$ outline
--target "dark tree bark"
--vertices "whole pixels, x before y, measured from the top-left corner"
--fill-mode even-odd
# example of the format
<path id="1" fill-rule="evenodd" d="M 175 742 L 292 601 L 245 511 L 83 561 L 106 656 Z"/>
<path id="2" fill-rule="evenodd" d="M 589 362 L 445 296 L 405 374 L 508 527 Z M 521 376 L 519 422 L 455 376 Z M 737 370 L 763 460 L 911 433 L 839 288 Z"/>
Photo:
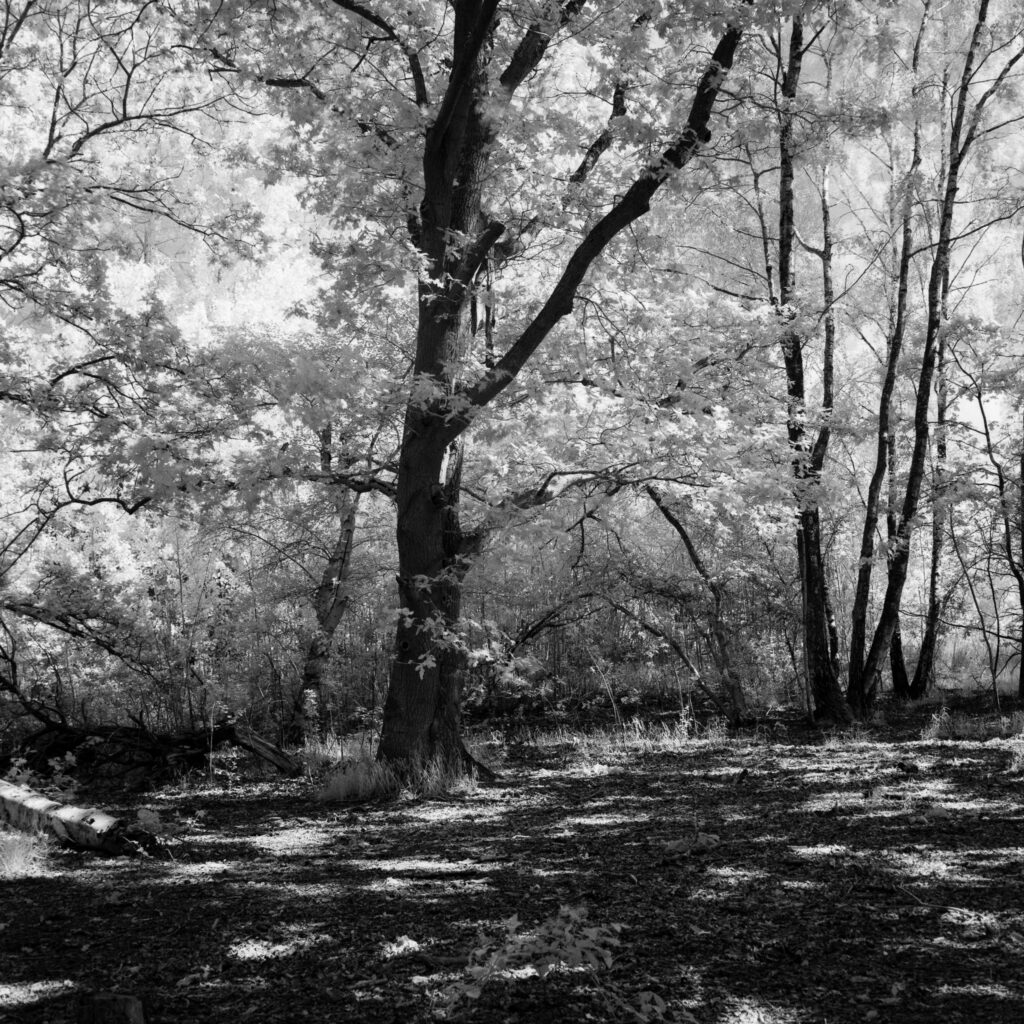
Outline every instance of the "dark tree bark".
<path id="1" fill-rule="evenodd" d="M 880 514 L 882 488 L 894 443 L 892 408 L 899 362 L 902 353 L 907 323 L 908 295 L 913 247 L 913 184 L 921 162 L 920 123 L 915 118 L 910 166 L 903 181 L 900 203 L 901 238 L 895 254 L 897 287 L 895 305 L 891 311 L 887 342 L 886 364 L 879 398 L 874 467 L 869 482 L 860 548 L 857 581 L 851 618 L 851 636 L 848 667 L 847 700 L 855 711 L 862 712 L 870 702 L 869 693 L 873 694 L 877 685 L 877 678 L 865 679 L 864 662 L 867 638 L 867 620 L 875 546 L 875 540 Z M 926 4 L 915 42 L 911 71 L 916 75 L 929 12 Z M 916 99 L 918 88 L 915 84 L 911 96 Z M 890 493 L 893 488 L 890 474 Z"/>
<path id="2" fill-rule="evenodd" d="M 1018 655 L 1018 698 L 1024 700 L 1024 414 L 1022 414 L 1022 440 L 1017 459 L 1017 480 L 1013 481 L 1011 472 L 997 454 L 981 383 L 960 363 L 960 369 L 971 382 L 976 400 L 986 457 L 994 472 L 999 503 L 996 524 L 1000 537 L 1001 557 L 1015 582 L 1021 616 L 1021 632 Z M 1012 494 L 1014 482 L 1017 490 L 1016 499 Z M 945 601 L 950 599 L 951 591 L 947 591 Z"/>
<path id="3" fill-rule="evenodd" d="M 303 666 L 302 681 L 287 736 L 292 742 L 301 742 L 306 735 L 324 735 L 330 724 L 325 714 L 326 702 L 325 678 L 330 659 L 334 636 L 348 608 L 351 596 L 347 586 L 350 574 L 357 514 L 360 494 L 339 488 L 334 497 L 338 533 L 313 596 L 313 608 L 317 625 L 309 644 Z M 321 470 L 326 474 L 332 473 L 333 460 L 331 428 L 329 423 L 320 433 Z"/>
<path id="4" fill-rule="evenodd" d="M 397 533 L 402 611 L 378 755 L 383 759 L 411 769 L 434 757 L 453 763 L 468 759 L 460 737 L 458 681 L 462 660 L 458 635 L 462 582 L 478 540 L 461 536 L 457 502 L 445 467 L 452 445 L 468 427 L 473 415 L 504 391 L 562 318 L 571 314 L 577 287 L 609 242 L 648 211 L 654 194 L 671 175 L 689 163 L 707 140 L 712 109 L 741 39 L 741 27 L 725 31 L 697 88 L 687 125 L 674 143 L 646 168 L 612 207 L 585 235 L 531 323 L 479 379 L 464 385 L 452 379 L 450 368 L 457 359 L 471 284 L 505 227 L 481 218 L 490 152 L 497 128 L 496 105 L 506 103 L 543 58 L 553 35 L 550 26 L 536 24 L 527 30 L 506 68 L 493 83 L 490 68 L 497 1 L 455 0 L 451 73 L 434 122 L 426 129 L 423 160 L 424 194 L 413 236 L 425 262 L 420 285 L 414 374 L 443 395 L 428 401 L 412 400 L 407 409 L 397 477 Z M 572 22 L 583 3 L 573 0 L 561 8 L 561 25 Z"/>
<path id="5" fill-rule="evenodd" d="M 888 461 L 889 501 L 886 515 L 887 531 L 887 549 L 890 559 L 897 543 L 899 524 L 896 477 L 896 439 L 894 434 L 890 434 L 888 441 Z M 898 615 L 890 643 L 889 659 L 894 695 L 899 699 L 908 699 L 910 695 L 910 686 L 903 648 L 901 626 Z M 875 691 L 872 687 L 871 700 L 875 698 Z"/>
<path id="6" fill-rule="evenodd" d="M 787 423 L 798 512 L 796 545 L 800 572 L 805 671 L 814 702 L 814 717 L 844 723 L 852 719 L 836 674 L 836 652 L 833 645 L 827 576 L 821 541 L 820 480 L 830 438 L 829 420 L 832 404 L 832 352 L 835 325 L 826 327 L 826 346 L 823 388 L 823 423 L 813 443 L 806 428 L 806 387 L 803 349 L 806 341 L 797 330 L 783 330 L 782 347 L 787 383 Z M 794 247 L 796 239 L 794 182 L 796 145 L 794 135 L 795 106 L 805 50 L 803 18 L 799 14 L 792 19 L 787 65 L 783 71 L 780 89 L 782 100 L 778 112 L 780 129 L 779 254 L 779 297 L 781 317 L 792 316 L 790 307 L 795 298 L 796 275 Z M 821 253 L 826 291 L 831 289 L 831 258 L 827 206 L 827 191 L 823 192 L 825 247 Z"/>
<path id="7" fill-rule="evenodd" d="M 947 453 L 946 426 L 948 397 L 945 375 L 945 337 L 939 338 L 935 389 L 936 401 L 935 448 L 931 502 L 932 509 L 931 540 L 927 610 L 918 660 L 908 694 L 914 700 L 924 696 L 934 680 L 934 665 L 942 614 L 946 603 L 942 590 L 942 559 L 944 544 L 944 523 L 946 516 L 944 501 L 944 482 Z M 944 284 L 943 307 L 947 305 L 949 284 L 948 275 Z M 948 320 L 948 312 L 943 317 Z"/>

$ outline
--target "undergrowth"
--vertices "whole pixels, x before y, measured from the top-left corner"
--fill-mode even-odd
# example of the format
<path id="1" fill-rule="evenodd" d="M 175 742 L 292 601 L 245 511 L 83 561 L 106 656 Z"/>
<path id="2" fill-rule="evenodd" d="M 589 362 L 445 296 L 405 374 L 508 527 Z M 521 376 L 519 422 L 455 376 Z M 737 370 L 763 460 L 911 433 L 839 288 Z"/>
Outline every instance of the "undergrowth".
<path id="1" fill-rule="evenodd" d="M 475 791 L 478 781 L 476 773 L 467 771 L 442 758 L 434 758 L 412 772 L 400 773 L 392 765 L 376 760 L 368 751 L 361 756 L 342 762 L 328 776 L 316 796 L 320 801 L 349 803 L 396 799 L 403 795 L 427 799 Z"/>
<path id="2" fill-rule="evenodd" d="M 451 1016 L 461 1004 L 481 998 L 486 988 L 530 976 L 545 978 L 554 973 L 581 973 L 600 994 L 605 1003 L 615 1007 L 621 1019 L 642 1023 L 665 1019 L 666 1003 L 661 997 L 650 991 L 641 992 L 634 1003 L 604 974 L 612 966 L 614 949 L 620 945 L 621 924 L 593 925 L 587 922 L 588 912 L 584 906 L 561 905 L 559 911 L 532 928 L 524 928 L 517 914 L 503 921 L 495 932 L 479 931 L 477 944 L 470 953 L 463 975 L 445 985 L 440 993 L 439 1008 L 443 1016 Z"/>
<path id="3" fill-rule="evenodd" d="M 989 716 L 981 718 L 973 717 L 961 712 L 951 712 L 946 708 L 942 708 L 923 729 L 921 736 L 926 740 L 977 740 L 982 741 L 995 738 L 1009 738 L 1024 735 L 1024 711 L 1016 711 L 1010 716 Z"/>
<path id="4" fill-rule="evenodd" d="M 32 876 L 40 873 L 44 867 L 48 844 L 47 840 L 42 836 L 4 830 L 0 825 L 0 878 L 5 880 Z"/>

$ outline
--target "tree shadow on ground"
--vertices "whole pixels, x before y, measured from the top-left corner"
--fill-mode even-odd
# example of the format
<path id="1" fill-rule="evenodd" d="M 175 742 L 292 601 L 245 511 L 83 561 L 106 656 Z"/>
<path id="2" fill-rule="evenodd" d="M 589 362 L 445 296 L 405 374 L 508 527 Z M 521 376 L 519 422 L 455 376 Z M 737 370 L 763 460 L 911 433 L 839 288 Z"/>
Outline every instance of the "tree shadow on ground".
<path id="1" fill-rule="evenodd" d="M 476 999 L 455 1004 L 455 1017 L 469 1022 L 562 1022 L 568 1015 L 610 1022 L 630 1019 L 609 993 L 638 1008 L 646 991 L 666 1000 L 668 1020 L 692 1016 L 702 1023 L 1012 1021 L 1024 1019 L 1021 786 L 999 745 L 850 743 L 824 747 L 705 744 L 662 753 L 554 751 L 508 763 L 502 779 L 460 798 L 347 809 L 315 804 L 300 784 L 253 787 L 250 791 L 164 794 L 162 812 L 185 823 L 172 862 L 105 860 L 63 852 L 50 876 L 1 883 L 0 1020 L 55 1024 L 71 1019 L 75 992 L 114 989 L 143 995 L 153 1024 L 218 1020 L 416 1022 L 440 1019 L 441 997 L 455 991 L 468 955 L 515 914 L 528 926 L 556 918 L 561 905 L 587 907 L 591 924 L 621 924 L 613 965 L 593 977 L 577 972 L 496 980 Z"/>

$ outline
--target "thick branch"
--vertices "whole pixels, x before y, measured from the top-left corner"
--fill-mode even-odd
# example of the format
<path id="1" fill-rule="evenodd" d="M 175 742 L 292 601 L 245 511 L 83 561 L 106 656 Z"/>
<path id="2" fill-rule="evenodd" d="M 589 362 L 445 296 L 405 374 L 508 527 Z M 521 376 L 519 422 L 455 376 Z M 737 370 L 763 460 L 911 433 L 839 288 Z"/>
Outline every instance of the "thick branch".
<path id="1" fill-rule="evenodd" d="M 532 24 L 515 50 L 508 66 L 499 79 L 500 85 L 511 95 L 532 71 L 538 66 L 558 29 L 565 26 L 579 13 L 586 0 L 570 0 L 561 7 L 557 22 L 547 25 L 536 23 Z"/>
<path id="2" fill-rule="evenodd" d="M 613 121 L 625 115 L 626 111 L 625 100 L 625 85 L 620 81 L 615 87 L 612 100 L 612 110 L 608 124 L 599 136 L 592 142 L 579 166 L 570 176 L 569 181 L 573 184 L 579 184 L 584 181 L 601 156 L 610 146 L 613 139 Z"/>
<path id="3" fill-rule="evenodd" d="M 577 248 L 541 310 L 519 338 L 489 372 L 475 384 L 463 390 L 456 398 L 471 409 L 478 409 L 488 404 L 508 386 L 561 318 L 571 313 L 577 290 L 592 264 L 615 237 L 649 210 L 652 197 L 674 172 L 686 166 L 710 138 L 708 126 L 713 108 L 742 37 L 742 28 L 730 28 L 720 40 L 698 86 L 685 130 L 658 160 L 649 165 L 611 210 L 592 228 Z M 464 415 L 449 421 L 445 427 L 452 438 L 457 437 L 469 423 L 468 417 Z"/>
<path id="4" fill-rule="evenodd" d="M 356 15 L 383 31 L 388 39 L 396 43 L 402 51 L 408 61 L 414 85 L 415 99 L 418 106 L 425 107 L 429 105 L 429 98 L 422 68 L 416 51 L 402 40 L 391 25 L 382 17 L 354 0 L 331 0 L 338 7 Z"/>

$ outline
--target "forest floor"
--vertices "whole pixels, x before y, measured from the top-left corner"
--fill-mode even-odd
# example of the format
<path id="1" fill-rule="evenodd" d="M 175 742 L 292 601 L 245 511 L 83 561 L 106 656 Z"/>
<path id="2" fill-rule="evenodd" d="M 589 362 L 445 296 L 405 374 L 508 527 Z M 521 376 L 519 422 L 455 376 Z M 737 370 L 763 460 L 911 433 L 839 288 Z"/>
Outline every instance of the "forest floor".
<path id="1" fill-rule="evenodd" d="M 698 1021 L 702 1024 L 790 1024 L 1016 1022 L 1024 1021 L 1024 740 L 924 741 L 889 734 L 834 736 L 810 732 L 798 738 L 710 738 L 664 750 L 570 740 L 492 749 L 501 778 L 456 796 L 345 808 L 317 803 L 309 782 L 253 782 L 217 787 L 193 784 L 146 794 L 144 805 L 181 829 L 168 843 L 173 859 L 124 859 L 52 850 L 40 875 L 0 882 L 0 1022 L 73 1022 L 78 992 L 114 990 L 142 996 L 151 1024 L 206 1022 L 349 1022 L 403 1024 L 426 1022 Z M 485 983 L 477 994 L 467 966 L 471 959 Z M 543 977 L 533 968 L 563 961 Z"/>

